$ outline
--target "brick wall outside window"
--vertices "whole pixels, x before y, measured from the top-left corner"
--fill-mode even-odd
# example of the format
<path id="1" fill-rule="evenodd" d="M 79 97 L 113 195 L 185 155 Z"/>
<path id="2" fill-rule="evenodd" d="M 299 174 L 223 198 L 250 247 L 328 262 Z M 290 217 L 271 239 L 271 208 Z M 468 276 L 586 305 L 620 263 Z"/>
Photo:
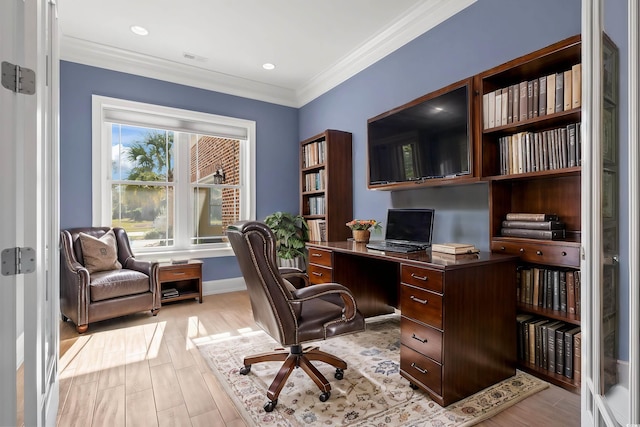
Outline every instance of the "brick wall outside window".
<path id="1" fill-rule="evenodd" d="M 190 177 L 190 183 L 198 182 L 197 176 L 199 171 L 200 183 L 213 184 L 213 174 L 220 168 L 224 170 L 225 177 L 224 185 L 240 185 L 240 140 L 207 136 L 201 136 L 197 142 L 191 146 Z M 238 221 L 240 213 L 240 193 L 238 189 L 232 188 L 222 188 L 222 227 L 209 225 L 209 189 L 203 189 L 202 194 L 205 200 L 199 221 L 199 235 L 204 236 L 221 236 L 228 225 Z"/>

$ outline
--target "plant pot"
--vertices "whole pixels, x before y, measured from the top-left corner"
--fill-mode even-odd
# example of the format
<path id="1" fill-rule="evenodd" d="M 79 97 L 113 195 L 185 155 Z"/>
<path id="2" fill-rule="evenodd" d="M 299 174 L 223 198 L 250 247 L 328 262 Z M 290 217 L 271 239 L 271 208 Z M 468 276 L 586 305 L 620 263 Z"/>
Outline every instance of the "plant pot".
<path id="1" fill-rule="evenodd" d="M 356 243 L 368 243 L 370 238 L 370 231 L 368 230 L 352 230 L 352 232 L 353 238 Z"/>

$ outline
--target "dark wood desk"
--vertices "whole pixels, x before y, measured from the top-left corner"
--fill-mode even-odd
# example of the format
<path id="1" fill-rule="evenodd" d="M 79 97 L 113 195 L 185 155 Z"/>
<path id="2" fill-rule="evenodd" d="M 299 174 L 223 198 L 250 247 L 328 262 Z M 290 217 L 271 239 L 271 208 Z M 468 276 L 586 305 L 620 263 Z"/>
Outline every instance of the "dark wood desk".
<path id="1" fill-rule="evenodd" d="M 408 254 L 386 253 L 367 249 L 364 243 L 344 242 L 308 243 L 309 255 L 308 273 L 311 283 L 337 282 L 351 289 L 361 312 L 367 317 L 394 312 L 394 307 L 401 310 L 401 331 L 400 372 L 413 386 L 423 389 L 440 405 L 446 406 L 515 374 L 516 358 L 516 256 L 487 253 L 480 253 L 478 257 L 455 261 L 434 256 L 428 251 Z"/>

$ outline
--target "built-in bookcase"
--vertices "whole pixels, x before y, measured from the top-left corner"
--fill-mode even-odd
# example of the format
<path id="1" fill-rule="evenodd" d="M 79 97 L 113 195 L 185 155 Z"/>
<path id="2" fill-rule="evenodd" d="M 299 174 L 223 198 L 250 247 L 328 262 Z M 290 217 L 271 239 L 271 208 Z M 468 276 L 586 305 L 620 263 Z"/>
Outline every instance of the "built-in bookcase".
<path id="1" fill-rule="evenodd" d="M 490 248 L 494 252 L 520 255 L 521 262 L 517 285 L 518 291 L 519 367 L 566 389 L 580 392 L 579 367 L 568 365 L 570 371 L 556 371 L 557 365 L 549 366 L 549 341 L 551 334 L 563 339 L 562 345 L 573 352 L 579 343 L 575 338 L 576 329 L 580 324 L 580 307 L 576 305 L 576 283 L 580 278 L 581 204 L 581 165 L 580 132 L 581 110 L 581 44 L 579 36 L 574 36 L 491 69 L 477 76 L 478 94 L 476 105 L 482 113 L 477 115 L 476 138 L 480 146 L 478 163 L 481 169 L 481 179 L 489 181 Z M 552 240 L 503 236 L 503 223 L 509 213 L 538 213 L 555 214 L 563 225 L 564 237 Z M 567 279 L 571 280 L 573 294 L 570 309 L 567 303 Z M 533 297 L 534 285 L 537 289 Z"/>
<path id="2" fill-rule="evenodd" d="M 325 241 L 336 241 L 345 240 L 352 235 L 349 228 L 345 224 L 353 218 L 352 161 L 352 133 L 336 130 L 327 130 L 322 133 L 300 143 L 300 163 L 301 167 L 300 182 L 301 193 L 300 202 L 300 212 L 317 234 L 319 228 Z M 318 223 L 322 223 L 321 227 L 315 228 Z"/>

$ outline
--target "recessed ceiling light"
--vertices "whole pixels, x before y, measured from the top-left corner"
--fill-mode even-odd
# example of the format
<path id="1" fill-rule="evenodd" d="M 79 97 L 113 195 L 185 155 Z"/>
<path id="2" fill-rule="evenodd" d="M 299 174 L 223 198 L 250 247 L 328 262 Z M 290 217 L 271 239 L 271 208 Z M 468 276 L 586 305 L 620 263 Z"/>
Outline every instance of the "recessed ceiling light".
<path id="1" fill-rule="evenodd" d="M 138 35 L 145 36 L 149 34 L 149 31 L 145 28 L 141 26 L 135 25 L 134 25 L 130 27 L 130 29 L 133 33 Z"/>
<path id="2" fill-rule="evenodd" d="M 275 69 L 275 65 L 271 63 L 265 63 L 261 66 L 266 70 L 271 70 Z"/>

